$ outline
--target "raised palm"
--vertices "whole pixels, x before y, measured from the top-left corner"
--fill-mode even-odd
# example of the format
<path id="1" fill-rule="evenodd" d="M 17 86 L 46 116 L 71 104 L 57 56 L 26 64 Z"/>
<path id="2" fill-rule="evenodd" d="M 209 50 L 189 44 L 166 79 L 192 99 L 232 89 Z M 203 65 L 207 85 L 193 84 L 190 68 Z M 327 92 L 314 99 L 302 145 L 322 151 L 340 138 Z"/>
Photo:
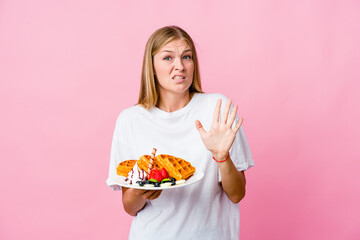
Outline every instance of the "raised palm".
<path id="1" fill-rule="evenodd" d="M 212 126 L 208 132 L 204 129 L 200 121 L 196 119 L 195 123 L 205 147 L 210 151 L 211 151 L 215 159 L 220 160 L 226 158 L 227 155 L 235 139 L 236 134 L 240 127 L 243 121 L 243 117 L 238 121 L 234 127 L 232 127 L 235 119 L 237 110 L 237 106 L 234 107 L 230 115 L 229 114 L 231 104 L 231 100 L 228 101 L 225 107 L 220 122 L 219 120 L 220 112 L 222 101 L 220 98 L 217 102 L 214 112 Z"/>

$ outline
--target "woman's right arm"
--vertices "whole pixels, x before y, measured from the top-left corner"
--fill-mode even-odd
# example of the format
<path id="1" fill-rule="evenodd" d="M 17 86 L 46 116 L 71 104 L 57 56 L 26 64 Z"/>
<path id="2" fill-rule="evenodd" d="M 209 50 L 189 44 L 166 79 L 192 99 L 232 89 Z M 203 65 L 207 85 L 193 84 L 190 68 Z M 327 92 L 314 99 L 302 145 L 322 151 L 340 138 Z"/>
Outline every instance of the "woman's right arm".
<path id="1" fill-rule="evenodd" d="M 136 216 L 139 211 L 145 207 L 146 203 L 146 199 L 152 200 L 158 198 L 160 195 L 162 191 L 160 190 L 145 190 L 137 189 L 122 187 L 122 198 L 124 209 L 129 215 Z"/>

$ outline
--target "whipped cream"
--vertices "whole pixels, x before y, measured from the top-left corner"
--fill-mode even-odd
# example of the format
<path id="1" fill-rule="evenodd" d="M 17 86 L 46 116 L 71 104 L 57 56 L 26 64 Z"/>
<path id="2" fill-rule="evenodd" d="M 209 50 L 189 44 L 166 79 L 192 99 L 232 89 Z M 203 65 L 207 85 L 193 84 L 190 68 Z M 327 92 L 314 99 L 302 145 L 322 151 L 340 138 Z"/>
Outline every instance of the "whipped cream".
<path id="1" fill-rule="evenodd" d="M 137 181 L 142 181 L 146 179 L 147 177 L 147 172 L 143 170 L 140 170 L 136 161 L 136 163 L 133 168 L 132 168 L 128 174 L 128 177 L 124 181 L 130 184 L 136 184 Z"/>

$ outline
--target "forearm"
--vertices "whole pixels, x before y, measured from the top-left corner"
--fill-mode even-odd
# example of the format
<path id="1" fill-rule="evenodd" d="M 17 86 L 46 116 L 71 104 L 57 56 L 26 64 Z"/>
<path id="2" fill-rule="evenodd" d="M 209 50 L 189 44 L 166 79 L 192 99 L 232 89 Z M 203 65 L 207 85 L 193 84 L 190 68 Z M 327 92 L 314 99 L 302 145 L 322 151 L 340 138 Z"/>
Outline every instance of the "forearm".
<path id="1" fill-rule="evenodd" d="M 229 158 L 224 162 L 219 162 L 218 165 L 220 170 L 222 185 L 222 187 L 224 191 L 231 201 L 235 203 L 238 203 L 244 198 L 245 194 L 245 189 L 246 181 L 244 173 L 237 170 L 229 156 Z"/>

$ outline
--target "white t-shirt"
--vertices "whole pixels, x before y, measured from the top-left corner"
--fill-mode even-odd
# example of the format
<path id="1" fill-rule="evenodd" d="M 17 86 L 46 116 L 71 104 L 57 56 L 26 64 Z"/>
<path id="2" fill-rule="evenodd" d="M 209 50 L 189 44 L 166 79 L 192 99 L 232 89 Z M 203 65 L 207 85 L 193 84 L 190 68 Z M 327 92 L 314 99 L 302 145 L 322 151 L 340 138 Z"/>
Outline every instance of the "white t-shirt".
<path id="1" fill-rule="evenodd" d="M 185 159 L 193 165 L 197 171 L 201 171 L 205 174 L 202 180 L 194 184 L 181 188 L 163 190 L 159 198 L 147 202 L 145 208 L 141 210 L 133 220 L 130 232 L 129 239 L 165 240 L 210 239 L 239 239 L 239 205 L 231 202 L 223 191 L 219 182 L 221 178 L 217 163 L 212 159 L 212 155 L 205 147 L 195 126 L 195 120 L 200 120 L 206 132 L 210 129 L 213 119 L 213 114 L 218 98 L 223 99 L 222 110 L 227 102 L 227 97 L 220 94 L 208 94 L 196 93 L 185 107 L 177 111 L 169 113 L 155 107 L 147 110 L 138 105 L 128 108 L 121 112 L 117 120 L 112 144 L 109 177 L 106 182 L 113 190 L 120 190 L 120 186 L 114 185 L 113 179 L 116 174 L 116 168 L 121 161 L 132 159 L 137 159 L 146 154 L 150 155 L 153 148 L 157 148 L 157 154 L 168 154 Z M 242 128 L 241 127 L 230 150 L 230 157 L 239 171 L 246 170 L 255 165 Z"/>

